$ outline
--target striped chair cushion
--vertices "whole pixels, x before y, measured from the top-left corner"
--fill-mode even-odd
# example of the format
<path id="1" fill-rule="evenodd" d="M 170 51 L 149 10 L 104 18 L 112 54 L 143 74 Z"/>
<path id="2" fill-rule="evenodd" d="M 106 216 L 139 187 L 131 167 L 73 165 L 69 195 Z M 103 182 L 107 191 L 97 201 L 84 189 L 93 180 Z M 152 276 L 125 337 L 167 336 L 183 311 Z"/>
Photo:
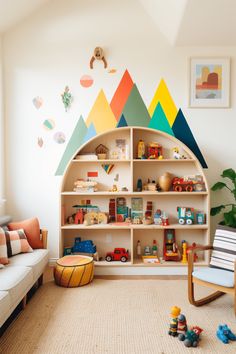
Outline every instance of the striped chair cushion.
<path id="1" fill-rule="evenodd" d="M 234 262 L 236 259 L 236 229 L 221 225 L 218 225 L 215 234 L 213 245 L 213 249 L 211 257 L 210 266 L 213 267 L 227 270 L 234 271 Z"/>
<path id="2" fill-rule="evenodd" d="M 8 264 L 9 262 L 8 258 L 6 242 L 5 232 L 0 226 L 0 264 Z"/>

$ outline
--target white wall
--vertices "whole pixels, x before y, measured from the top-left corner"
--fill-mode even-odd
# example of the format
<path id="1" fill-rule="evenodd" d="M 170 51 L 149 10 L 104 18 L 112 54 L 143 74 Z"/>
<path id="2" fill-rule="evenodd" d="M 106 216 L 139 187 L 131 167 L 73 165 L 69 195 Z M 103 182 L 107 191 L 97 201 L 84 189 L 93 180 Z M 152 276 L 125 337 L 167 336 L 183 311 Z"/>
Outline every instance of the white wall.
<path id="1" fill-rule="evenodd" d="M 209 167 L 206 173 L 210 185 L 217 180 L 220 173 L 224 168 L 231 167 L 236 168 L 236 146 L 235 142 L 236 114 L 235 83 L 236 79 L 235 66 L 236 47 L 211 48 L 203 47 L 171 47 L 138 2 L 134 0 L 125 1 L 93 0 L 84 1 L 72 0 L 58 0 L 45 5 L 39 12 L 6 34 L 4 38 L 4 59 L 7 147 L 7 210 L 16 220 L 38 215 L 42 226 L 48 227 L 50 233 L 49 244 L 52 258 L 58 256 L 59 216 L 59 195 L 61 179 L 54 174 L 66 145 L 56 145 L 52 138 L 54 132 L 45 132 L 42 128 L 42 122 L 48 117 L 56 120 L 56 129 L 64 131 L 68 139 L 80 115 L 86 118 L 99 90 L 103 87 L 109 103 L 126 67 L 136 83 L 145 102 L 148 107 L 161 77 L 165 79 L 176 105 L 182 108 L 195 137 L 205 157 Z M 232 61 L 231 80 L 231 109 L 188 109 L 188 69 L 190 56 L 230 56 Z M 94 71 L 89 70 L 89 63 L 94 47 L 99 45 L 104 48 L 109 67 L 117 69 L 117 73 L 112 75 L 107 73 L 100 64 L 96 62 Z M 74 95 L 74 102 L 70 111 L 65 114 L 61 101 L 60 95 L 67 83 Z M 79 81 L 81 76 L 89 72 L 94 78 L 94 85 L 88 89 L 81 88 Z M 44 106 L 38 111 L 32 106 L 32 98 L 38 95 L 44 97 Z M 42 136 L 45 142 L 41 150 L 37 145 L 37 136 Z M 212 195 L 212 203 L 221 197 Z"/>

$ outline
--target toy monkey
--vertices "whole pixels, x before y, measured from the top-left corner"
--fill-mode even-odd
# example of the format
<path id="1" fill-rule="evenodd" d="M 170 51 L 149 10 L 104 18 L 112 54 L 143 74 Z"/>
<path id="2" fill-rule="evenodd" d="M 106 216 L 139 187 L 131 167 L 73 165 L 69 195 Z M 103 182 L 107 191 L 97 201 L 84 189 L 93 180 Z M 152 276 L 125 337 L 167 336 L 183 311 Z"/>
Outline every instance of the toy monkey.
<path id="1" fill-rule="evenodd" d="M 95 60 L 102 60 L 104 64 L 104 68 L 107 68 L 107 62 L 104 56 L 103 49 L 100 47 L 96 47 L 94 50 L 94 54 L 91 59 L 90 62 L 90 68 L 93 69 L 93 64 Z"/>

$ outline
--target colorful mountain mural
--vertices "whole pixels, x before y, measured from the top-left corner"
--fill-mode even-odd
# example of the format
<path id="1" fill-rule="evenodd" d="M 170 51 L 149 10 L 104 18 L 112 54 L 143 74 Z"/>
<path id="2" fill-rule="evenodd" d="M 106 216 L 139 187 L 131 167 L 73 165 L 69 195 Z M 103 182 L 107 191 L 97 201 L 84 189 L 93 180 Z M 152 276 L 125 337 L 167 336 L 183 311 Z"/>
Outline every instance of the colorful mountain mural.
<path id="1" fill-rule="evenodd" d="M 181 109 L 178 111 L 163 78 L 160 82 L 152 100 L 148 110 L 141 96 L 128 71 L 126 70 L 109 105 L 103 90 L 100 91 L 85 122 L 82 116 L 79 119 L 64 152 L 55 175 L 62 175 L 70 161 L 76 153 L 82 144 L 99 134 L 112 129 L 128 126 L 135 126 L 148 127 L 153 129 L 162 131 L 172 136 L 174 136 L 190 148 L 199 160 L 203 168 L 207 168 L 207 165 Z"/>
<path id="2" fill-rule="evenodd" d="M 133 86 L 133 81 L 128 71 L 129 70 L 126 70 L 115 92 L 110 104 L 112 110 L 117 120 L 119 120 L 120 117 L 125 104 L 129 96 Z"/>
<path id="3" fill-rule="evenodd" d="M 177 109 L 168 89 L 163 79 L 162 78 L 155 93 L 148 110 L 151 117 L 152 117 L 158 104 L 159 103 L 160 103 L 167 119 L 170 125 L 171 128 L 173 124 L 177 114 Z"/>
<path id="4" fill-rule="evenodd" d="M 128 125 L 129 126 L 137 126 L 148 127 L 149 121 L 150 121 L 150 117 L 145 104 L 138 90 L 136 85 L 134 84 L 127 101 L 124 107 L 122 112 L 125 118 Z"/>
<path id="5" fill-rule="evenodd" d="M 66 169 L 67 165 L 71 159 L 76 153 L 81 145 L 83 144 L 84 138 L 86 134 L 88 129 L 86 125 L 82 116 L 80 116 L 80 117 L 73 132 L 71 137 L 67 145 L 56 172 L 55 175 L 62 175 Z"/>
<path id="6" fill-rule="evenodd" d="M 149 123 L 148 127 L 154 129 L 162 131 L 170 135 L 174 136 L 174 134 L 172 130 L 164 112 L 160 103 L 159 101 L 152 116 L 152 117 Z"/>
<path id="7" fill-rule="evenodd" d="M 108 130 L 114 129 L 116 127 L 117 123 L 116 119 L 113 113 L 104 93 L 102 89 L 99 93 L 91 110 L 86 121 L 87 126 L 89 126 L 92 122 L 98 135 L 99 134 Z"/>
<path id="8" fill-rule="evenodd" d="M 193 135 L 191 131 L 183 114 L 181 109 L 179 109 L 179 110 L 173 125 L 172 128 L 175 137 L 181 141 L 192 150 L 196 157 L 197 157 L 203 168 L 207 168 L 207 165 L 205 160 L 201 152 Z"/>

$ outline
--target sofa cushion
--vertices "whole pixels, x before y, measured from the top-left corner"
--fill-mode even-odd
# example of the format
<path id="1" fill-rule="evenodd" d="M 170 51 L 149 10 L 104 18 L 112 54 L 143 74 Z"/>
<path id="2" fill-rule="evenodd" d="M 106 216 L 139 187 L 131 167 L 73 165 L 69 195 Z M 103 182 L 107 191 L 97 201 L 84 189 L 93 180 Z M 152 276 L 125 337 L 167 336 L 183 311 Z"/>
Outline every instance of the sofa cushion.
<path id="1" fill-rule="evenodd" d="M 207 281 L 207 282 L 227 287 L 230 287 L 228 288 L 234 287 L 234 273 L 226 270 L 224 270 L 213 268 L 208 267 L 206 268 L 201 268 L 197 269 L 192 273 L 193 277 L 194 277 L 200 280 Z"/>
<path id="2" fill-rule="evenodd" d="M 4 230 L 0 227 L 0 263 L 3 264 L 8 264 L 9 260 L 8 262 L 7 246 L 6 243 L 6 239 Z"/>
<path id="3" fill-rule="evenodd" d="M 230 271 L 234 271 L 234 263 L 236 260 L 236 229 L 232 228 L 222 225 L 218 225 L 215 234 L 213 245 L 213 249 L 210 262 L 210 266 Z"/>
<path id="4" fill-rule="evenodd" d="M 14 256 L 15 255 L 21 253 L 33 252 L 33 250 L 30 246 L 28 242 L 25 234 L 23 229 L 19 229 L 21 230 L 9 231 L 5 231 L 6 242 L 8 257 Z"/>
<path id="5" fill-rule="evenodd" d="M 34 281 L 36 281 L 43 272 L 46 265 L 47 265 L 49 257 L 49 251 L 45 249 L 37 249 L 32 252 L 33 253 L 19 254 L 10 258 L 10 262 L 9 266 L 24 266 L 32 268 L 33 272 Z"/>
<path id="6" fill-rule="evenodd" d="M 5 291 L 9 292 L 10 298 L 10 304 L 14 309 L 17 305 L 22 299 L 33 285 L 33 272 L 31 268 L 22 266 L 14 267 L 9 265 L 0 270 L 0 291 Z"/>
<path id="7" fill-rule="evenodd" d="M 10 300 L 10 296 L 8 292 L 4 291 L 0 291 L 0 327 L 1 327 L 8 317 L 11 311 Z"/>
<path id="8" fill-rule="evenodd" d="M 9 231 L 10 230 L 24 229 L 24 231 L 27 237 L 28 241 L 30 245 L 33 249 L 42 249 L 43 247 L 43 240 L 41 239 L 39 222 L 37 218 L 33 218 L 25 220 L 18 222 L 13 222 L 8 224 Z"/>

